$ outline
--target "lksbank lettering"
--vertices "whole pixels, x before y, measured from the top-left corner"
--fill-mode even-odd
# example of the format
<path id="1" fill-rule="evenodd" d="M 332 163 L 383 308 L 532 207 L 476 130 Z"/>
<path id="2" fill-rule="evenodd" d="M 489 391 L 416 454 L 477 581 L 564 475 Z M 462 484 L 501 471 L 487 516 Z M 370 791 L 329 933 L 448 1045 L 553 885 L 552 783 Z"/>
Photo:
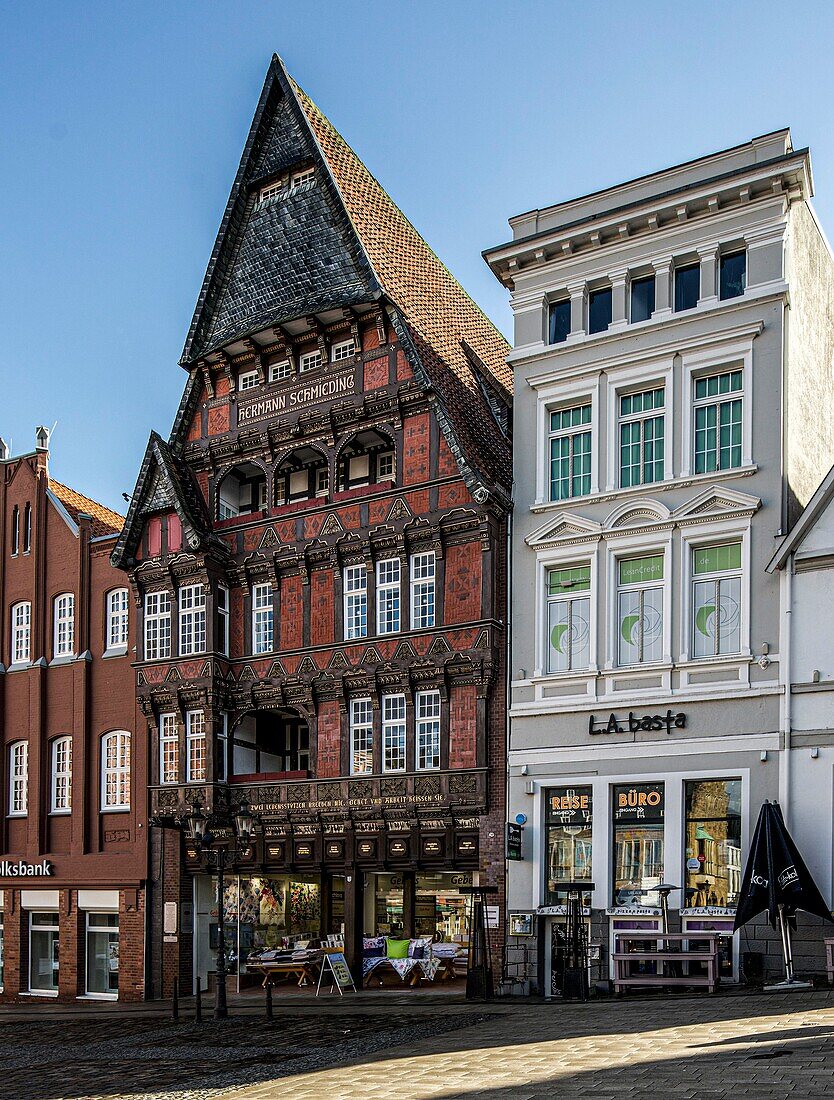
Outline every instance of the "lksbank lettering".
<path id="1" fill-rule="evenodd" d="M 51 877 L 54 871 L 53 864 L 45 859 L 38 863 L 29 863 L 22 860 L 14 861 L 3 858 L 0 862 L 0 877 Z"/>
<path id="2" fill-rule="evenodd" d="M 255 400 L 245 404 L 238 404 L 237 422 L 240 425 L 296 409 L 301 406 L 313 404 L 355 391 L 355 374 L 349 374 L 321 380 L 290 391 Z"/>

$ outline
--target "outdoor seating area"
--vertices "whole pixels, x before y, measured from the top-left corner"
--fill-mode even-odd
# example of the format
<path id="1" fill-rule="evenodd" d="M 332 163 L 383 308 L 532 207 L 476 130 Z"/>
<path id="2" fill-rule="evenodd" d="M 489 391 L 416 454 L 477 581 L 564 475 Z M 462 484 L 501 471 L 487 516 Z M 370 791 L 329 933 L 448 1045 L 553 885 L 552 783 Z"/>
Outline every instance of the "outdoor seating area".
<path id="1" fill-rule="evenodd" d="M 366 989 L 375 984 L 382 987 L 386 974 L 395 975 L 401 985 L 408 984 L 414 987 L 424 981 L 431 983 L 451 980 L 466 973 L 467 950 L 460 944 L 453 942 L 434 943 L 430 937 L 411 939 L 395 939 L 384 936 L 363 938 L 363 984 Z"/>
<path id="2" fill-rule="evenodd" d="M 640 986 L 683 987 L 706 987 L 709 993 L 717 992 L 719 984 L 719 937 L 717 933 L 698 933 L 695 941 L 690 933 L 652 933 L 650 939 L 643 933 L 618 934 L 616 950 L 612 956 L 614 967 L 613 986 L 618 995 L 628 988 Z"/>

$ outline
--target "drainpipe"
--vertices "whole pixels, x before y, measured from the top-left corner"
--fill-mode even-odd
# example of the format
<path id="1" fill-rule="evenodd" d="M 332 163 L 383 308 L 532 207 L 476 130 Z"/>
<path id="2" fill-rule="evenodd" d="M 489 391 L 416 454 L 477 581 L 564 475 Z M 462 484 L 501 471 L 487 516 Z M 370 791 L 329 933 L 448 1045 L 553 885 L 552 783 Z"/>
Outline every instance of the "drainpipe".
<path id="1" fill-rule="evenodd" d="M 792 598 L 794 563 L 794 555 L 791 554 L 786 564 L 785 575 L 785 606 L 783 626 L 783 637 L 780 643 L 780 663 L 784 670 L 784 701 L 782 711 L 783 767 L 781 773 L 779 799 L 786 825 L 789 825 L 790 802 L 791 752 L 792 707 L 791 685 L 792 681 L 791 655 L 792 647 Z"/>

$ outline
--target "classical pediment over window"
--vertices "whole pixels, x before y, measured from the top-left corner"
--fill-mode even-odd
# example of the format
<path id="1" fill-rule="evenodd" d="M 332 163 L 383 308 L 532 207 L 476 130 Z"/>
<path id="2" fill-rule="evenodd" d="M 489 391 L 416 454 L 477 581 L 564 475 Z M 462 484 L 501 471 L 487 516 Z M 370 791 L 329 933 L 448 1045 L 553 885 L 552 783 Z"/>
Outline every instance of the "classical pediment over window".
<path id="1" fill-rule="evenodd" d="M 667 522 L 670 516 L 670 510 L 664 505 L 651 499 L 642 498 L 621 504 L 611 512 L 605 521 L 604 526 L 605 530 L 639 527 Z"/>
<path id="2" fill-rule="evenodd" d="M 600 537 L 603 529 L 601 525 L 576 514 L 565 512 L 561 512 L 524 539 L 528 546 L 534 549 L 544 548 L 565 541 L 572 541 Z"/>
<path id="3" fill-rule="evenodd" d="M 724 486 L 711 486 L 683 505 L 672 512 L 672 518 L 676 524 L 716 517 L 738 517 L 755 513 L 762 504 L 759 498 L 730 489 Z"/>

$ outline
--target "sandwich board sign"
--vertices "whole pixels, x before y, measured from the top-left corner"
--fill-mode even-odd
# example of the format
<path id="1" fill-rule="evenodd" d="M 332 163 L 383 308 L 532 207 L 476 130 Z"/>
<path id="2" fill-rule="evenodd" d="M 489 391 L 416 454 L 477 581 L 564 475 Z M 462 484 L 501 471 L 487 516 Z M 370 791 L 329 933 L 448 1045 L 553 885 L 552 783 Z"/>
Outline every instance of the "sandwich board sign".
<path id="1" fill-rule="evenodd" d="M 319 995 L 325 973 L 329 972 L 331 979 L 331 993 L 335 988 L 342 996 L 345 989 L 351 989 L 356 992 L 355 985 L 343 952 L 325 952 L 320 973 L 315 996 Z"/>

